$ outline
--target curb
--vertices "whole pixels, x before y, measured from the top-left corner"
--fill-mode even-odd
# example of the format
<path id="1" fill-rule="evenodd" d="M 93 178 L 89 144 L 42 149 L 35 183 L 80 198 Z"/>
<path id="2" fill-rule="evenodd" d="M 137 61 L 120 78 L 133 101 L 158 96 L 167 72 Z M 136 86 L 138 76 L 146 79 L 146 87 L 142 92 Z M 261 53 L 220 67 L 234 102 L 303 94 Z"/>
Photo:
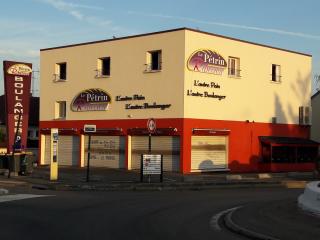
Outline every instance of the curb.
<path id="1" fill-rule="evenodd" d="M 9 193 L 10 192 L 6 189 L 0 188 L 0 195 L 5 195 Z"/>
<path id="2" fill-rule="evenodd" d="M 160 184 L 149 184 L 145 183 L 127 184 L 115 184 L 99 185 L 99 186 L 87 184 L 78 185 L 55 183 L 43 185 L 32 185 L 32 188 L 42 190 L 72 191 L 168 191 L 191 190 L 195 191 L 215 189 L 236 188 L 241 188 L 264 187 L 286 187 L 280 182 L 234 182 L 230 183 L 226 182 L 215 182 L 213 183 L 188 183 Z"/>
<path id="3" fill-rule="evenodd" d="M 261 180 L 255 181 L 238 180 L 222 181 L 182 182 L 149 183 L 142 183 L 138 182 L 132 183 L 95 183 L 88 183 L 84 182 L 76 183 L 52 182 L 47 181 L 37 182 L 27 181 L 22 181 L 0 181 L 0 186 L 6 187 L 7 186 L 27 186 L 34 189 L 43 190 L 68 191 L 168 191 L 191 190 L 195 191 L 215 189 L 240 188 L 259 188 L 263 187 L 267 188 L 271 187 L 288 188 L 304 188 L 306 184 L 306 181 L 280 180 L 266 181 Z"/>
<path id="4" fill-rule="evenodd" d="M 265 235 L 264 234 L 258 233 L 242 227 L 237 224 L 232 220 L 232 216 L 233 214 L 237 209 L 234 210 L 227 213 L 224 219 L 225 225 L 231 231 L 243 236 L 247 237 L 251 239 L 266 240 L 280 240 L 280 239 Z"/>

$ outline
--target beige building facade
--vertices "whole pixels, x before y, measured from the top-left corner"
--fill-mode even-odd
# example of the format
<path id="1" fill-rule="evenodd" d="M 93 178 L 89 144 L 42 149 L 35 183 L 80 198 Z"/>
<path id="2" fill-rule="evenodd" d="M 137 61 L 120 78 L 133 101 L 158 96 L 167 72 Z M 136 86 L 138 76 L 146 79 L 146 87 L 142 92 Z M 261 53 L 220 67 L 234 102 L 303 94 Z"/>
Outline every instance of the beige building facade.
<path id="1" fill-rule="evenodd" d="M 228 171 L 239 172 L 305 170 L 312 169 L 316 143 L 309 140 L 311 117 L 310 99 L 311 93 L 311 56 L 306 54 L 185 28 L 166 31 L 45 49 L 41 50 L 41 98 L 40 111 L 41 151 L 40 164 L 50 163 L 50 128 L 59 128 L 60 162 L 65 165 L 85 166 L 88 141 L 83 129 L 85 124 L 93 124 L 97 126 L 97 132 L 93 138 L 93 161 L 95 166 L 132 169 L 139 169 L 140 155 L 148 150 L 148 133 L 146 128 L 147 120 L 151 118 L 156 119 L 157 129 L 152 138 L 152 152 L 162 154 L 164 159 L 165 170 L 187 173 L 198 171 Z M 301 146 L 294 139 L 305 140 Z M 291 150 L 297 153 L 293 156 Z M 306 153 L 311 149 L 312 154 Z"/>

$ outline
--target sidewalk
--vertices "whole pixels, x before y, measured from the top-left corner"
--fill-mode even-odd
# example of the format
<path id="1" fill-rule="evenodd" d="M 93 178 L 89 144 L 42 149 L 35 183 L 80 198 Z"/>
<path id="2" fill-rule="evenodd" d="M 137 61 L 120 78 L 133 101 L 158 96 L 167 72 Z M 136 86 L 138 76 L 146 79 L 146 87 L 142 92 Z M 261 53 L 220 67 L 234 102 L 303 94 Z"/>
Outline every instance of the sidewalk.
<path id="1" fill-rule="evenodd" d="M 37 167 L 31 175 L 25 176 L 12 177 L 9 179 L 3 175 L 0 176 L 0 188 L 8 186 L 22 186 L 39 189 L 62 190 L 90 190 L 103 191 L 130 190 L 151 190 L 155 191 L 162 190 L 198 190 L 216 188 L 222 188 L 257 187 L 277 187 L 304 188 L 306 183 L 310 181 L 316 180 L 313 173 L 309 172 L 299 173 L 289 173 L 259 174 L 255 173 L 245 174 L 233 174 L 217 172 L 207 173 L 196 173 L 185 175 L 178 173 L 164 172 L 163 183 L 159 183 L 159 176 L 152 176 L 152 178 L 145 177 L 144 182 L 140 183 L 140 172 L 115 169 L 97 168 L 90 169 L 90 181 L 86 183 L 86 169 L 82 168 L 60 167 L 58 181 L 49 181 L 50 171 L 49 167 Z"/>

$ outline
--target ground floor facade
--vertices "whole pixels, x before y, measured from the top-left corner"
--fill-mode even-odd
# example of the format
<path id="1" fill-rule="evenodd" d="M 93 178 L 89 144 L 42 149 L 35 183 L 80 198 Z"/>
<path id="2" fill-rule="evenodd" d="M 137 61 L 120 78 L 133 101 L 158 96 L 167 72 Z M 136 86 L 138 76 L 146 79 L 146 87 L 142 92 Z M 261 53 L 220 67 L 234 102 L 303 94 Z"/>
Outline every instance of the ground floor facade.
<path id="1" fill-rule="evenodd" d="M 232 121 L 189 119 L 156 119 L 157 130 L 151 137 L 151 152 L 163 155 L 164 170 L 185 173 L 211 171 L 250 172 L 312 171 L 315 166 L 314 161 L 318 154 L 318 143 L 308 140 L 310 136 L 309 126 L 290 124 L 278 124 Z M 88 142 L 89 136 L 83 132 L 84 124 L 95 124 L 98 131 L 91 136 L 91 147 L 90 166 L 129 169 L 140 169 L 141 154 L 148 153 L 149 141 L 149 133 L 147 129 L 147 120 L 106 120 L 40 121 L 39 163 L 43 165 L 51 163 L 51 144 L 50 129 L 59 128 L 58 153 L 58 165 L 65 165 L 83 167 L 87 165 Z"/>

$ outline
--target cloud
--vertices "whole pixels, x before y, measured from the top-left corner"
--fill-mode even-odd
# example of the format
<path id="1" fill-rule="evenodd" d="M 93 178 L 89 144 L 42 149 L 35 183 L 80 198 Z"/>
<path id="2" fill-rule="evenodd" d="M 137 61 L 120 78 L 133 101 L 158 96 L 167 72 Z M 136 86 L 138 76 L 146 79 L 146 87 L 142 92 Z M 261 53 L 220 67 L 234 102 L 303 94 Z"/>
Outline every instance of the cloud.
<path id="1" fill-rule="evenodd" d="M 112 21 L 102 19 L 98 17 L 88 15 L 82 12 L 81 9 L 98 10 L 104 10 L 104 8 L 97 6 L 78 4 L 73 3 L 64 1 L 65 0 L 37 0 L 39 1 L 47 4 L 53 7 L 58 10 L 66 13 L 70 15 L 76 19 L 80 21 L 84 21 L 90 24 L 96 25 L 102 27 L 109 26 L 112 30 L 116 30 L 119 28 L 117 27 L 113 27 L 112 25 Z"/>
<path id="2" fill-rule="evenodd" d="M 206 21 L 192 18 L 176 16 L 167 15 L 159 14 L 148 14 L 140 12 L 130 11 L 129 10 L 128 14 L 137 15 L 147 17 L 155 17 L 159 18 L 170 19 L 186 21 L 200 24 L 213 25 L 227 27 L 241 29 L 258 31 L 262 32 L 266 32 L 292 36 L 306 38 L 311 39 L 320 40 L 320 36 L 319 35 L 315 35 L 297 32 L 293 32 L 279 29 L 267 28 L 258 27 L 243 25 L 234 24 L 226 23 L 211 21 Z"/>
<path id="3" fill-rule="evenodd" d="M 30 58 L 38 58 L 39 56 L 39 50 L 29 49 L 24 50 L 20 49 L 1 49 L 0 47 L 0 55 L 9 57 L 13 57 Z"/>
<path id="4" fill-rule="evenodd" d="M 96 10 L 103 10 L 104 8 L 97 6 L 88 5 L 78 4 L 73 3 L 64 1 L 62 0 L 40 0 L 38 1 L 43 2 L 51 5 L 57 9 L 59 10 L 66 11 L 67 11 L 78 8 Z"/>

